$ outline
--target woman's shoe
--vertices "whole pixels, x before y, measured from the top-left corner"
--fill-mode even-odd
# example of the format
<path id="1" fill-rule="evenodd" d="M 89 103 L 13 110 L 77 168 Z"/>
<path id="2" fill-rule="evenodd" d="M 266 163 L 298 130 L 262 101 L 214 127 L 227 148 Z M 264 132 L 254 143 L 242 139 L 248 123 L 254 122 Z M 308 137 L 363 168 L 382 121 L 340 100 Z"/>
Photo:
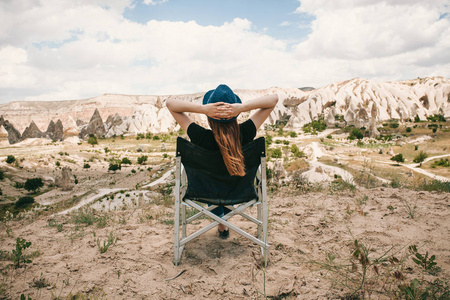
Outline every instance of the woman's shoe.
<path id="1" fill-rule="evenodd" d="M 219 234 L 219 237 L 223 239 L 227 239 L 229 236 L 229 231 L 228 229 L 223 231 L 218 230 Z"/>

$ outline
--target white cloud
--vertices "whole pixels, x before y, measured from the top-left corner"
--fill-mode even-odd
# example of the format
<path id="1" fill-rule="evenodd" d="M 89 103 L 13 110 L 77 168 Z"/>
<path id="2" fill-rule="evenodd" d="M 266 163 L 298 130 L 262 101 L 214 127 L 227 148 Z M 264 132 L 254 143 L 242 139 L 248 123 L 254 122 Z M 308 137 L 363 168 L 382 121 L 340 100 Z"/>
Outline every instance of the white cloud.
<path id="1" fill-rule="evenodd" d="M 143 3 L 147 5 L 155 5 L 164 3 L 168 1 L 169 0 L 144 0 Z"/>
<path id="2" fill-rule="evenodd" d="M 287 21 L 283 21 L 283 22 L 278 25 L 283 27 L 286 26 L 290 26 L 291 24 L 291 22 Z"/>
<path id="3" fill-rule="evenodd" d="M 33 0 L 12 0 L 0 2 L 0 92 L 0 102 L 38 99 L 49 100 L 86 98 L 106 93 L 147 94 L 167 94 L 205 91 L 225 82 L 233 88 L 250 88 L 318 86 L 358 76 L 383 80 L 391 80 L 436 75 L 450 77 L 450 28 L 448 18 L 440 17 L 448 8 L 432 1 L 425 3 L 414 0 L 375 1 L 353 0 L 302 0 L 298 11 L 315 16 L 309 37 L 291 49 L 286 42 L 256 31 L 250 20 L 237 18 L 220 26 L 202 26 L 193 21 L 188 22 L 150 21 L 146 24 L 135 23 L 122 17 L 123 11 L 134 4 L 132 0 L 99 1 L 78 0 L 72 1 L 46 0 L 44 6 Z"/>

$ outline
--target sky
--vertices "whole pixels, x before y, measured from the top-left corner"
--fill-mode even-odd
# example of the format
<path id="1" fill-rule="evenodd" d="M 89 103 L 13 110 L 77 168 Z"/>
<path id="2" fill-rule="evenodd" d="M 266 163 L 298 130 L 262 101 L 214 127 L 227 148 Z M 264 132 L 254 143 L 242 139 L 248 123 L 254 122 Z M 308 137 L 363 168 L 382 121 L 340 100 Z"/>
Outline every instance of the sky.
<path id="1" fill-rule="evenodd" d="M 21 100 L 67 100 L 91 98 L 106 93 L 141 95 L 160 95 L 204 92 L 224 83 L 235 89 L 258 89 L 274 87 L 293 88 L 310 86 L 316 88 L 357 77 L 380 81 L 400 80 L 431 76 L 450 77 L 450 0 L 226 0 L 0 0 L 0 103 Z"/>

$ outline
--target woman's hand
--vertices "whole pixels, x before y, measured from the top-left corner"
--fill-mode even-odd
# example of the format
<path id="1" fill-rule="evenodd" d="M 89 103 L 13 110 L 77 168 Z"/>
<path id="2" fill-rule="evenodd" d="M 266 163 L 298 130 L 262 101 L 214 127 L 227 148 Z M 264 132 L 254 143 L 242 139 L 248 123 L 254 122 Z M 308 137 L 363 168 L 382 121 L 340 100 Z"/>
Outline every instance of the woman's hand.
<path id="1" fill-rule="evenodd" d="M 203 105 L 204 109 L 204 114 L 211 118 L 216 119 L 228 119 L 232 117 L 230 117 L 231 109 L 230 104 L 222 102 L 217 102 L 215 103 L 214 103 Z"/>

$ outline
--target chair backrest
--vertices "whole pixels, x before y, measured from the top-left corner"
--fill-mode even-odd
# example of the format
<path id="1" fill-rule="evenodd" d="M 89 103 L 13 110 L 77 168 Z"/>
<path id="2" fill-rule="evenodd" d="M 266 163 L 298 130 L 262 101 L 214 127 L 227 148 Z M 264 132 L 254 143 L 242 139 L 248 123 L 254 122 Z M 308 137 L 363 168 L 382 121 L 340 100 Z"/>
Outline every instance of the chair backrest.
<path id="1" fill-rule="evenodd" d="M 231 205 L 246 202 L 256 198 L 257 196 L 254 185 L 255 176 L 258 168 L 261 162 L 261 157 L 265 157 L 265 140 L 262 136 L 243 146 L 243 150 L 246 175 L 242 177 L 230 175 L 227 170 L 220 151 L 211 151 L 191 143 L 183 138 L 178 137 L 176 155 L 181 157 L 181 161 L 185 169 L 188 182 L 186 193 L 183 198 L 206 203 L 218 205 Z"/>

